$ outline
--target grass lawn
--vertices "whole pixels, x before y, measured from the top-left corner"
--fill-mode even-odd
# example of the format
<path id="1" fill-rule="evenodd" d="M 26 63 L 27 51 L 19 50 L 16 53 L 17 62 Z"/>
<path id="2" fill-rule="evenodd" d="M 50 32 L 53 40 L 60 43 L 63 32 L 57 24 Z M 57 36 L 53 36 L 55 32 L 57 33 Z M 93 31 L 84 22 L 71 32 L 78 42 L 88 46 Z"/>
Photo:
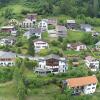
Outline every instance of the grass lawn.
<path id="1" fill-rule="evenodd" d="M 48 40 L 49 38 L 48 34 L 49 33 L 46 32 L 42 33 L 42 39 L 44 40 Z"/>
<path id="2" fill-rule="evenodd" d="M 61 93 L 60 92 L 60 88 L 58 86 L 51 84 L 52 85 L 45 86 L 41 88 L 35 89 L 32 90 L 29 97 L 27 97 L 27 100 L 33 100 L 34 97 L 34 100 L 56 100 L 54 99 L 54 95 Z"/>
<path id="3" fill-rule="evenodd" d="M 13 84 L 12 82 L 12 84 L 8 84 L 4 86 L 1 87 L 0 85 L 0 100 L 17 100 L 16 94 L 16 90 Z"/>
<path id="4" fill-rule="evenodd" d="M 13 5 L 9 5 L 1 9 L 0 10 L 3 11 L 8 8 L 9 8 L 13 9 L 14 13 L 19 14 L 20 14 L 23 9 L 26 10 L 32 10 L 28 8 L 27 9 L 24 5 L 14 4 L 16 5 L 11 4 Z"/>
<path id="5" fill-rule="evenodd" d="M 68 31 L 68 34 L 67 39 L 70 41 L 79 41 L 83 39 L 85 32 L 77 31 Z"/>
<path id="6" fill-rule="evenodd" d="M 98 32 L 100 32 L 100 26 L 96 27 L 93 28 Z"/>
<path id="7" fill-rule="evenodd" d="M 64 53 L 66 55 L 80 55 L 82 53 L 79 51 L 69 50 L 65 50 Z"/>

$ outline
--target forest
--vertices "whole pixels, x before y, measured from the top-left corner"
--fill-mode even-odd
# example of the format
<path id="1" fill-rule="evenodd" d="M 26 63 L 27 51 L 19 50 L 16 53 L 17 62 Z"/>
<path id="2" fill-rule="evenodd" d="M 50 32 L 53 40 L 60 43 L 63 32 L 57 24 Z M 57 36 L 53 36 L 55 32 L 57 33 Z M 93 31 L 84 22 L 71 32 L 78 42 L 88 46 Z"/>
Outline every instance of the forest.
<path id="1" fill-rule="evenodd" d="M 0 0 L 0 7 L 3 7 L 10 4 L 15 4 L 17 3 L 25 5 L 27 7 L 32 8 L 33 11 L 39 14 L 44 15 L 59 15 L 61 14 L 70 16 L 74 18 L 80 17 L 84 17 L 84 16 L 88 17 L 88 16 L 92 17 L 96 17 L 100 18 L 100 0 Z"/>

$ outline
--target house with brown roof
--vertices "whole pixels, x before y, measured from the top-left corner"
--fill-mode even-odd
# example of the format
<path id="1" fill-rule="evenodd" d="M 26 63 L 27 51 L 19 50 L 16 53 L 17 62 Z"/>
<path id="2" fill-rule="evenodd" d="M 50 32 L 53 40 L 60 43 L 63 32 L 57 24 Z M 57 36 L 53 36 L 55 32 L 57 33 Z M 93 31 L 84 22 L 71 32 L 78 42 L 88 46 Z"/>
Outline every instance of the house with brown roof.
<path id="1" fill-rule="evenodd" d="M 61 73 L 65 73 L 66 71 L 67 69 L 68 71 L 68 66 L 67 59 L 65 57 L 61 57 L 57 55 L 53 54 L 49 54 L 51 55 L 48 55 L 44 57 L 39 57 L 38 61 L 38 65 L 35 69 L 35 72 L 40 75 L 46 75 L 50 73 L 56 74 Z"/>
<path id="2" fill-rule="evenodd" d="M 86 50 L 87 49 L 85 44 L 84 44 L 80 42 L 76 42 L 78 43 L 73 43 L 67 44 L 67 49 L 69 49 L 77 51 Z"/>
<path id="3" fill-rule="evenodd" d="M 15 30 L 15 26 L 8 25 L 10 26 L 4 26 L 0 28 L 0 32 L 9 33 L 13 34 L 11 33 L 17 33 L 16 28 Z"/>
<path id="4" fill-rule="evenodd" d="M 64 84 L 68 85 L 66 86 L 73 90 L 73 94 L 82 94 L 80 93 L 87 94 L 91 94 L 95 92 L 96 90 L 96 88 L 98 81 L 95 75 L 91 76 L 90 76 L 75 78 L 70 78 L 65 80 L 64 83 Z"/>
<path id="5" fill-rule="evenodd" d="M 91 56 L 87 56 L 86 58 L 85 56 L 85 63 L 90 70 L 93 71 L 99 71 L 99 60 L 98 60 Z"/>

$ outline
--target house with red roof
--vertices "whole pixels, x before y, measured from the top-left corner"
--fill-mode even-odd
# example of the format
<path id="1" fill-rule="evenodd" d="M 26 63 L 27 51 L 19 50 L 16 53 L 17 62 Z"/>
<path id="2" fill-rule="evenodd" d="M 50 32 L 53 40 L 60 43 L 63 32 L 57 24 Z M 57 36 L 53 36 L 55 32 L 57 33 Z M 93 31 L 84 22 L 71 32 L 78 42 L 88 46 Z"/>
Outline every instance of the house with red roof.
<path id="1" fill-rule="evenodd" d="M 95 75 L 91 76 L 90 76 L 75 78 L 70 78 L 65 80 L 64 83 L 65 85 L 66 83 L 67 87 L 73 90 L 73 94 L 78 94 L 76 93 L 82 94 L 80 93 L 87 94 L 91 94 L 95 92 L 96 90 L 96 88 L 98 81 Z"/>

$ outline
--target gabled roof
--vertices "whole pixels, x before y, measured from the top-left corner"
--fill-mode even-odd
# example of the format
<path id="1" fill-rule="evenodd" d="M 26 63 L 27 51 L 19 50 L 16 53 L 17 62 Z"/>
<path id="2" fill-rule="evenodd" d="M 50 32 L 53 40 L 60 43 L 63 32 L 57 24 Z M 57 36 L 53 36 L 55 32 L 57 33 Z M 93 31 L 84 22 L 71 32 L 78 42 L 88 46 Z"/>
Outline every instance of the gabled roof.
<path id="1" fill-rule="evenodd" d="M 67 59 L 59 56 L 60 55 L 51 54 L 47 56 L 46 55 L 45 60 L 47 60 L 52 58 L 64 61 Z"/>
<path id="2" fill-rule="evenodd" d="M 80 42 L 75 42 L 77 43 L 73 43 L 69 44 L 73 47 L 76 47 L 82 45 L 86 45 Z"/>
<path id="3" fill-rule="evenodd" d="M 32 41 L 35 42 L 41 41 L 47 43 L 45 40 L 39 39 L 37 39 L 35 40 Z"/>
<path id="4" fill-rule="evenodd" d="M 52 18 L 48 19 L 48 24 L 53 24 L 53 25 L 57 24 L 57 19 L 50 19 Z"/>
<path id="5" fill-rule="evenodd" d="M 85 60 L 91 61 L 95 60 L 95 58 L 91 56 L 87 56 L 86 58 L 85 56 Z"/>
<path id="6" fill-rule="evenodd" d="M 1 29 L 11 29 L 15 27 L 13 26 L 5 26 L 1 27 Z"/>
<path id="7" fill-rule="evenodd" d="M 81 24 L 81 28 L 91 28 L 93 27 L 89 24 Z"/>
<path id="8" fill-rule="evenodd" d="M 29 34 L 40 33 L 41 35 L 42 31 L 41 28 L 32 28 L 28 30 L 25 34 Z"/>
<path id="9" fill-rule="evenodd" d="M 57 31 L 67 31 L 66 27 L 65 26 L 61 26 L 59 25 L 57 26 L 56 27 Z"/>
<path id="10" fill-rule="evenodd" d="M 97 76 L 86 76 L 88 77 L 83 77 L 75 78 L 71 78 L 66 80 L 69 87 L 74 87 L 85 86 L 91 84 L 96 84 L 98 81 L 96 77 Z"/>
<path id="11" fill-rule="evenodd" d="M 15 58 L 16 56 L 16 54 L 11 52 L 0 51 L 0 58 Z"/>
<path id="12" fill-rule="evenodd" d="M 67 20 L 67 23 L 76 23 L 75 20 Z"/>

